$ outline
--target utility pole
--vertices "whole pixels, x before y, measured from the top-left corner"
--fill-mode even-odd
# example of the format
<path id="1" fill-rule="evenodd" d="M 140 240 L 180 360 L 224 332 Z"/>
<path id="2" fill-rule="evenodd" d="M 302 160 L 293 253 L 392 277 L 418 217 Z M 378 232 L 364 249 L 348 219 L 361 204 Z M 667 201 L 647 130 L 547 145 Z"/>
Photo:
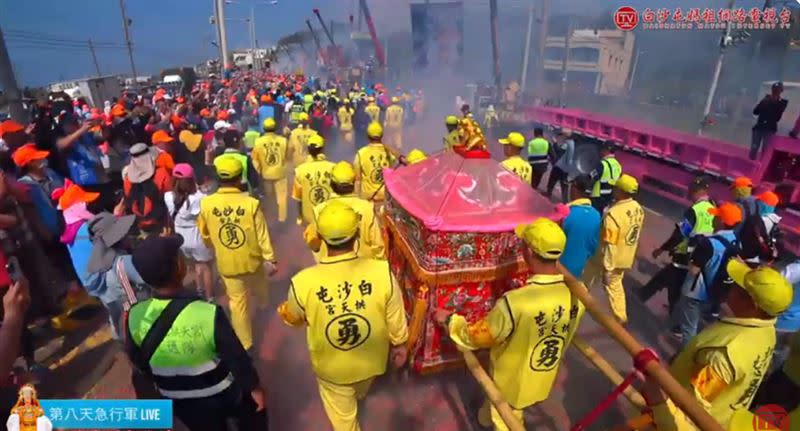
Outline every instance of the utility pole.
<path id="1" fill-rule="evenodd" d="M 88 46 L 90 50 L 95 68 L 97 76 L 100 77 L 101 73 L 95 50 L 91 39 L 89 39 L 88 42 Z M 134 76 L 134 80 L 135 82 L 135 78 Z"/>
<path id="2" fill-rule="evenodd" d="M 222 49 L 222 38 L 219 23 L 219 3 L 217 0 L 213 0 L 214 6 L 214 13 L 212 22 L 216 28 L 217 37 L 217 41 L 216 45 L 219 51 L 219 58 L 220 77 L 224 74 L 224 60 L 225 56 Z"/>
<path id="3" fill-rule="evenodd" d="M 697 134 L 702 135 L 704 129 L 708 123 L 711 108 L 715 95 L 724 59 L 725 50 L 729 43 L 732 28 L 730 19 L 726 24 L 722 39 L 720 42 L 720 49 L 707 99 L 704 108 L 702 121 Z M 735 0 L 729 0 L 728 9 L 733 9 L 735 5 Z"/>
<path id="4" fill-rule="evenodd" d="M 641 50 L 637 50 L 636 57 L 635 55 L 634 61 L 631 72 L 628 82 L 628 91 L 629 93 L 632 89 L 638 66 L 639 59 L 642 52 Z"/>
<path id="5" fill-rule="evenodd" d="M 541 0 L 541 7 L 538 19 L 539 23 L 538 32 L 538 50 L 536 60 L 536 64 L 534 86 L 540 93 L 544 83 L 545 59 L 546 41 L 548 33 L 549 19 L 549 6 L 550 0 Z"/>
<path id="6" fill-rule="evenodd" d="M 224 4 L 224 0 L 215 0 L 217 16 L 217 21 L 218 31 L 220 38 L 220 43 L 222 59 L 223 74 L 230 66 L 228 55 L 228 48 L 226 31 L 225 24 Z"/>
<path id="7" fill-rule="evenodd" d="M 2 31 L 0 28 L 0 86 L 2 86 L 9 105 L 10 113 L 11 118 L 23 124 L 28 124 L 28 118 L 22 103 L 22 99 L 20 91 L 18 87 Z"/>
<path id="8" fill-rule="evenodd" d="M 251 4 L 249 24 L 250 25 L 251 51 L 253 68 L 256 70 L 258 69 L 258 66 L 256 58 L 256 37 L 255 16 L 254 11 L 255 7 Z"/>
<path id="9" fill-rule="evenodd" d="M 500 95 L 502 82 L 501 81 L 501 76 L 498 41 L 497 26 L 497 21 L 498 11 L 497 0 L 490 0 L 490 19 L 491 37 L 493 60 L 493 71 L 496 94 Z"/>
<path id="10" fill-rule="evenodd" d="M 568 17 L 567 31 L 565 35 L 564 48 L 564 52 L 562 62 L 562 74 L 560 95 L 559 102 L 562 107 L 566 107 L 566 92 L 568 80 L 568 74 L 570 51 L 571 41 L 573 30 L 572 19 Z"/>
<path id="11" fill-rule="evenodd" d="M 137 74 L 134 61 L 132 49 L 132 45 L 129 32 L 129 20 L 126 14 L 124 0 L 119 0 L 120 7 L 123 23 L 124 34 L 126 42 L 130 64 L 133 75 L 133 87 L 136 88 L 137 86 Z"/>
<path id="12" fill-rule="evenodd" d="M 521 80 L 521 87 L 522 93 L 526 93 L 527 83 L 528 69 L 530 49 L 534 16 L 534 8 L 532 3 L 529 8 L 529 12 L 527 29 L 526 40 L 524 51 L 522 71 Z"/>

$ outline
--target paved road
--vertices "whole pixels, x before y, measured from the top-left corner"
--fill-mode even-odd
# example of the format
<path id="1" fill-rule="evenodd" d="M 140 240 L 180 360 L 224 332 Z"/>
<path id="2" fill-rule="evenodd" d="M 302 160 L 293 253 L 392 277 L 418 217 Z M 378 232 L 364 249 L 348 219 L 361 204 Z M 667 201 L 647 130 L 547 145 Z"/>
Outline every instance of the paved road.
<path id="1" fill-rule="evenodd" d="M 273 241 L 281 263 L 278 275 L 270 281 L 272 294 L 270 310 L 257 318 L 258 348 L 257 367 L 268 390 L 271 428 L 277 430 L 330 430 L 319 399 L 306 348 L 304 331 L 290 328 L 281 323 L 273 308 L 285 298 L 291 274 L 314 262 L 301 241 L 301 230 L 291 222 L 283 226 L 271 226 Z M 474 406 L 481 401 L 480 388 L 464 370 L 454 370 L 432 376 L 391 374 L 378 379 L 359 412 L 365 430 L 402 430 L 441 431 L 478 429 L 473 426 Z M 526 421 L 530 430 L 563 430 L 586 413 L 612 389 L 612 385 L 574 349 L 570 349 L 554 390 L 548 400 L 526 412 Z M 130 371 L 126 362 L 112 345 L 105 343 L 78 356 L 74 364 L 63 365 L 71 369 L 72 382 L 60 381 L 54 391 L 69 396 L 83 395 L 93 398 L 128 398 L 133 394 L 128 377 Z M 638 289 L 658 267 L 649 257 L 650 251 L 669 235 L 678 210 L 644 195 L 643 200 L 648 209 L 637 268 L 625 279 L 626 289 Z M 659 340 L 665 317 L 663 293 L 646 306 L 629 297 L 630 328 L 637 338 L 668 356 L 673 349 Z M 630 358 L 587 316 L 582 323 L 580 334 L 622 372 L 627 372 L 632 367 Z M 601 429 L 621 423 L 632 411 L 626 401 L 619 401 L 590 429 Z M 406 151 L 414 146 L 432 150 L 440 141 L 436 139 L 426 145 L 407 145 Z M 421 137 L 409 132 L 405 142 L 414 142 Z M 596 290 L 596 295 L 605 302 L 604 292 Z M 347 152 L 346 158 L 350 160 L 352 152 Z M 338 160 L 337 153 L 329 159 Z"/>

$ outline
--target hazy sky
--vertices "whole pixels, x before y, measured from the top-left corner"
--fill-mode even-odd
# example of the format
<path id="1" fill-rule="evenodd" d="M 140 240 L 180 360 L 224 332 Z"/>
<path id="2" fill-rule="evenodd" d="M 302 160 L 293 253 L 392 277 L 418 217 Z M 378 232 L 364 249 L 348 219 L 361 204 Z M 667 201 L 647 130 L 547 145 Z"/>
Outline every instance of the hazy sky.
<path id="1" fill-rule="evenodd" d="M 95 74 L 89 49 L 77 47 L 54 46 L 28 40 L 20 32 L 42 33 L 68 39 L 92 40 L 102 43 L 121 44 L 124 40 L 118 0 L 0 0 L 0 26 L 6 34 L 6 40 L 20 85 L 39 85 L 63 79 L 71 79 Z M 191 65 L 217 56 L 217 49 L 210 44 L 215 38 L 215 31 L 209 20 L 213 10 L 213 0 L 127 0 L 127 14 L 133 22 L 131 29 L 134 46 L 134 58 L 139 73 L 156 73 L 163 67 Z M 238 0 L 236 4 L 226 5 L 226 17 L 239 19 L 249 17 L 251 3 L 256 5 L 257 38 L 261 47 L 291 32 L 306 29 L 304 19 L 313 18 L 312 8 L 320 8 L 326 20 L 347 21 L 357 0 L 279 0 L 279 4 L 271 6 L 267 0 Z M 637 8 L 682 6 L 687 7 L 720 7 L 728 2 L 722 0 L 572 0 L 568 2 L 551 2 L 555 12 L 577 12 L 589 14 L 607 10 L 623 5 L 632 5 Z M 368 0 L 380 34 L 410 30 L 409 0 Z M 127 51 L 121 47 L 97 48 L 97 55 L 102 74 L 130 73 Z M 229 47 L 249 47 L 247 24 L 242 22 L 228 22 Z M 488 14 L 488 0 L 464 0 L 466 14 L 479 17 Z M 499 0 L 501 11 L 507 13 L 512 8 L 523 13 L 532 0 Z M 522 23 L 518 28 L 502 28 L 501 32 L 522 34 L 525 28 Z M 739 4 L 752 4 L 756 0 L 740 0 Z"/>

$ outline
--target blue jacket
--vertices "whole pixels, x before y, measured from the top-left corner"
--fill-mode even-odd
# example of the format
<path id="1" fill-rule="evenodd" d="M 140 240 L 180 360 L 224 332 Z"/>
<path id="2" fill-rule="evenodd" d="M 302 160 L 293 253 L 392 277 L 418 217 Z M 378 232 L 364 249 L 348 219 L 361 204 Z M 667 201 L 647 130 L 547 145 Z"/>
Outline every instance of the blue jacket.
<path id="1" fill-rule="evenodd" d="M 596 252 L 598 247 L 601 227 L 601 215 L 591 204 L 590 199 L 580 199 L 569 203 L 570 212 L 561 225 L 568 239 L 560 260 L 561 264 L 570 271 L 573 276 L 580 278 L 587 262 Z"/>

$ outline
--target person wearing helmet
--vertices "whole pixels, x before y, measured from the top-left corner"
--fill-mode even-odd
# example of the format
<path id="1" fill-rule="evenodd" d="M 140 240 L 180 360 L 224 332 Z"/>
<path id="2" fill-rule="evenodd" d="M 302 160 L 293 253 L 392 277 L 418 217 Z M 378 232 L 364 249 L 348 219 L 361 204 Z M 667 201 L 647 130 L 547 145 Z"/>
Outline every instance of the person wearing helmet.
<path id="1" fill-rule="evenodd" d="M 310 117 L 307 113 L 303 112 L 298 116 L 298 126 L 290 133 L 288 142 L 289 150 L 292 155 L 292 161 L 294 166 L 296 167 L 305 162 L 308 156 L 307 147 L 307 142 L 310 136 L 311 136 L 317 133 L 309 127 L 309 121 Z"/>
<path id="2" fill-rule="evenodd" d="M 386 141 L 388 145 L 397 150 L 402 150 L 402 136 L 404 116 L 404 110 L 398 97 L 392 97 L 391 102 L 393 103 L 386 109 L 385 118 L 385 123 Z"/>
<path id="3" fill-rule="evenodd" d="M 327 256 L 327 252 L 324 242 L 319 240 L 316 222 L 320 214 L 326 206 L 334 202 L 343 202 L 353 208 L 359 215 L 361 219 L 358 242 L 357 253 L 359 257 L 385 259 L 385 248 L 380 226 L 375 216 L 375 208 L 373 203 L 360 197 L 356 194 L 355 185 L 356 177 L 355 170 L 349 162 L 341 161 L 333 167 L 331 181 L 331 187 L 334 195 L 327 201 L 314 207 L 315 223 L 309 224 L 304 234 L 306 242 L 315 254 L 316 258 Z"/>
<path id="4" fill-rule="evenodd" d="M 264 134 L 256 140 L 254 148 L 251 155 L 253 166 L 263 180 L 263 189 L 267 205 L 275 204 L 278 222 L 283 222 L 287 219 L 288 185 L 286 173 L 286 167 L 289 157 L 289 146 L 285 137 L 275 133 L 277 125 L 273 118 L 266 118 L 263 123 Z M 272 207 L 267 211 L 272 214 Z"/>
<path id="5" fill-rule="evenodd" d="M 350 99 L 344 99 L 344 102 L 338 110 L 337 117 L 340 135 L 342 142 L 348 145 L 348 147 L 352 147 L 354 143 L 353 128 L 353 117 L 355 114 L 355 110 L 350 103 Z"/>
<path id="6" fill-rule="evenodd" d="M 378 203 L 383 201 L 385 197 L 385 191 L 383 175 L 383 169 L 392 166 L 398 158 L 389 148 L 382 143 L 383 133 L 383 128 L 378 122 L 372 122 L 367 129 L 368 145 L 360 149 L 356 154 L 355 159 L 353 164 L 356 171 L 357 178 L 360 183 L 360 194 L 361 198 Z"/>
<path id="7" fill-rule="evenodd" d="M 367 99 L 367 105 L 365 108 L 365 112 L 370 116 L 370 122 L 380 123 L 381 111 L 380 107 L 377 105 L 376 100 L 374 96 L 369 96 Z"/>
<path id="8" fill-rule="evenodd" d="M 257 112 L 258 114 L 258 125 L 263 125 L 266 119 L 270 118 L 275 119 L 276 115 L 276 108 L 271 95 L 265 94 L 260 97 L 260 105 Z"/>
<path id="9" fill-rule="evenodd" d="M 314 207 L 328 200 L 332 196 L 331 183 L 331 174 L 334 164 L 326 159 L 324 153 L 325 139 L 314 132 L 307 140 L 308 152 L 309 156 L 306 162 L 296 167 L 295 171 L 292 196 L 299 204 L 299 216 L 297 220 L 297 225 L 313 223 L 314 219 Z"/>
<path id="10" fill-rule="evenodd" d="M 517 132 L 512 132 L 505 138 L 498 140 L 503 146 L 503 148 L 506 159 L 500 163 L 504 168 L 513 173 L 528 185 L 531 181 L 532 169 L 528 162 L 520 156 L 525 142 L 525 136 Z"/>
<path id="11" fill-rule="evenodd" d="M 406 165 L 412 165 L 423 161 L 427 159 L 427 155 L 422 151 L 418 149 L 412 149 L 405 158 Z"/>
<path id="12" fill-rule="evenodd" d="M 458 129 L 459 121 L 457 117 L 452 115 L 446 117 L 445 122 L 446 127 L 448 134 L 443 138 L 445 150 L 452 150 L 455 146 L 460 145 L 461 138 L 460 133 Z"/>

